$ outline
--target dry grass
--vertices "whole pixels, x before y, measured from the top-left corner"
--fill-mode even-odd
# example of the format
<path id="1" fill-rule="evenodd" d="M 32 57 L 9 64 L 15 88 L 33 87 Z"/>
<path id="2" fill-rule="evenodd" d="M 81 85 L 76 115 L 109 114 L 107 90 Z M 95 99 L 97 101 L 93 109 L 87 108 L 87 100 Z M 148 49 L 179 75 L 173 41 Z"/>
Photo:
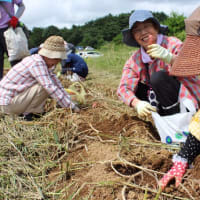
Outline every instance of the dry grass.
<path id="1" fill-rule="evenodd" d="M 82 119 L 82 117 L 87 117 L 87 116 L 73 113 L 69 110 L 56 108 L 55 102 L 52 100 L 47 101 L 46 110 L 50 111 L 41 120 L 30 122 L 22 121 L 17 117 L 5 116 L 1 115 L 0 124 L 0 143 L 1 147 L 0 154 L 0 199 L 44 199 L 48 197 L 53 199 L 61 196 L 62 192 L 53 190 L 54 185 L 57 185 L 62 178 L 66 176 L 70 171 L 70 164 L 65 171 L 61 171 L 59 175 L 59 179 L 51 183 L 48 180 L 48 174 L 50 170 L 58 166 L 62 161 L 68 157 L 69 152 L 74 151 L 82 146 L 81 141 L 83 140 L 82 136 L 85 137 L 87 132 L 91 132 L 91 128 L 80 131 L 82 121 L 87 121 L 87 119 Z M 83 112 L 90 107 L 91 109 L 91 102 L 96 101 L 102 101 L 104 97 L 102 93 L 95 87 L 92 89 L 88 87 L 88 102 L 82 107 Z M 69 83 L 64 80 L 62 80 L 67 87 Z M 110 99 L 110 101 L 116 104 L 115 100 Z M 89 86 L 91 83 L 89 80 L 88 82 Z"/>
<path id="2" fill-rule="evenodd" d="M 16 117 L 0 115 L 0 199 L 9 200 L 45 199 L 74 200 L 128 200 L 132 199 L 147 200 L 158 199 L 162 200 L 183 199 L 198 199 L 200 194 L 199 185 L 199 181 L 192 179 L 189 175 L 180 188 L 176 189 L 171 186 L 164 193 L 159 190 L 158 181 L 163 174 L 171 167 L 171 157 L 173 153 L 178 151 L 178 147 L 164 145 L 159 142 L 159 138 L 156 131 L 149 121 L 137 118 L 134 110 L 129 108 L 117 99 L 116 93 L 116 89 L 119 83 L 119 76 L 111 74 L 107 71 L 100 71 L 90 68 L 90 73 L 87 81 L 83 84 L 87 94 L 85 103 L 81 106 L 81 113 L 73 113 L 67 109 L 57 108 L 55 101 L 49 99 L 46 105 L 47 114 L 39 120 L 31 122 L 25 122 Z M 71 84 L 61 77 L 64 86 L 67 87 Z"/>

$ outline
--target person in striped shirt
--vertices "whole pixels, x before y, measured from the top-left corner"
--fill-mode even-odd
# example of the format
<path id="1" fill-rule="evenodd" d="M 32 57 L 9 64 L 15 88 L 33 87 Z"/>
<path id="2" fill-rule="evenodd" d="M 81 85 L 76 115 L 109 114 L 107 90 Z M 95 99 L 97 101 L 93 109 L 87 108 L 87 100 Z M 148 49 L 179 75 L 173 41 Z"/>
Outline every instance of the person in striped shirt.
<path id="1" fill-rule="evenodd" d="M 131 15 L 129 19 L 129 28 L 122 31 L 123 37 L 123 41 L 126 45 L 134 47 L 140 47 L 137 51 L 133 53 L 124 66 L 120 83 L 117 92 L 120 99 L 129 106 L 135 108 L 139 116 L 143 117 L 150 115 L 152 111 L 156 111 L 162 116 L 171 115 L 180 112 L 180 99 L 188 99 L 192 101 L 197 108 L 200 101 L 200 80 L 198 76 L 184 77 L 175 77 L 169 75 L 171 65 L 174 61 L 182 48 L 182 42 L 175 37 L 166 36 L 167 31 L 167 27 L 160 24 L 150 11 L 144 10 L 136 10 Z"/>
<path id="2" fill-rule="evenodd" d="M 42 47 L 37 54 L 32 55 L 25 58 L 20 62 L 13 67 L 4 77 L 0 82 L 0 112 L 8 114 L 14 114 L 19 115 L 25 113 L 29 116 L 33 114 L 40 114 L 44 112 L 44 107 L 45 101 L 49 96 L 57 101 L 60 106 L 64 108 L 70 108 L 76 112 L 79 112 L 79 108 L 72 102 L 70 96 L 64 89 L 61 83 L 53 72 L 56 66 L 61 60 L 66 58 L 66 52 L 64 44 L 64 39 L 59 36 L 51 36 L 46 39 Z"/>

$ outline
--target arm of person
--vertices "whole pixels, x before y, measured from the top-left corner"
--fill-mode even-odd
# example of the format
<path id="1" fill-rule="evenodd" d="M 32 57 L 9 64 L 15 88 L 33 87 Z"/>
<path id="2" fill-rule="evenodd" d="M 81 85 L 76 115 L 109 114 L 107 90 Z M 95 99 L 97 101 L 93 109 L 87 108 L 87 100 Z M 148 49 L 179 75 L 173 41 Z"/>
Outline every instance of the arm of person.
<path id="1" fill-rule="evenodd" d="M 138 72 L 134 70 L 135 64 L 131 57 L 126 63 L 123 69 L 122 75 L 119 86 L 117 90 L 117 94 L 120 99 L 127 105 L 131 107 L 132 107 L 132 104 L 131 104 L 134 100 L 138 98 L 135 96 L 135 91 L 136 91 L 139 80 L 139 70 Z"/>
<path id="2" fill-rule="evenodd" d="M 25 10 L 25 6 L 23 2 L 19 4 L 18 3 L 18 8 L 15 14 L 15 18 L 16 17 L 19 19 L 23 14 Z"/>
<path id="3" fill-rule="evenodd" d="M 54 69 L 53 69 L 49 71 L 49 74 L 51 78 L 55 84 L 56 85 L 58 85 L 56 86 L 62 90 L 64 90 L 64 88 L 62 84 L 58 78 L 57 78 L 56 74 L 53 73 Z"/>
<path id="4" fill-rule="evenodd" d="M 149 102 L 139 100 L 135 95 L 135 91 L 136 91 L 139 80 L 139 73 L 140 73 L 137 65 L 134 65 L 133 58 L 132 58 L 128 60 L 123 69 L 122 77 L 118 89 L 117 93 L 120 98 L 124 101 L 124 103 L 130 106 L 135 108 L 139 116 L 142 117 L 149 115 L 153 110 L 155 113 L 156 109 L 157 108 L 152 107 Z"/>
<path id="5" fill-rule="evenodd" d="M 50 71 L 50 75 L 55 84 L 56 85 L 57 85 L 59 89 L 63 91 L 65 94 L 66 92 L 66 91 L 63 86 L 62 84 L 57 77 L 52 71 Z M 71 106 L 71 108 L 72 108 L 74 112 L 79 112 L 80 110 L 78 106 L 77 106 L 72 102 L 74 105 Z M 68 93 L 67 94 L 70 98 L 71 101 L 71 98 Z"/>
<path id="6" fill-rule="evenodd" d="M 25 4 L 24 6 L 23 2 L 19 4 L 17 4 L 18 8 L 17 11 L 14 16 L 12 16 L 9 22 L 9 26 L 14 27 L 12 28 L 16 28 L 18 24 L 19 19 L 22 15 L 25 9 Z"/>
<path id="7" fill-rule="evenodd" d="M 52 72 L 50 72 L 48 71 L 46 66 L 45 63 L 41 62 L 37 62 L 31 69 L 30 67 L 30 72 L 32 75 L 37 81 L 47 92 L 52 98 L 56 100 L 61 107 L 67 108 L 71 107 L 73 109 L 76 107 L 74 103 L 71 101 L 71 97 L 70 96 L 64 89 L 62 85 L 58 79 L 54 76 L 52 76 Z M 55 78 L 52 78 L 53 77 Z"/>

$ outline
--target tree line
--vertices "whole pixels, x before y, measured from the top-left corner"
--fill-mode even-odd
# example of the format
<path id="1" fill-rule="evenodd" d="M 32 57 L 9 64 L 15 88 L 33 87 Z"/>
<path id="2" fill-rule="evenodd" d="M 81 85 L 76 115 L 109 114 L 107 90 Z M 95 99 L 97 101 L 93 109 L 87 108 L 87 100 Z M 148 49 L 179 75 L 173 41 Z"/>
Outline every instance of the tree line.
<path id="1" fill-rule="evenodd" d="M 114 16 L 112 14 L 108 14 L 108 15 L 88 22 L 83 25 L 78 26 L 74 24 L 70 29 L 66 28 L 59 28 L 53 25 L 49 26 L 45 28 L 38 27 L 34 27 L 30 32 L 29 41 L 29 46 L 30 48 L 38 46 L 43 43 L 46 38 L 52 35 L 59 35 L 63 37 L 67 42 L 72 43 L 77 46 L 77 45 L 84 46 L 91 46 L 95 48 L 99 48 L 101 46 L 106 42 L 113 42 L 118 44 L 122 42 L 122 36 L 121 32 L 124 28 L 128 28 L 128 23 L 129 17 L 132 12 L 128 13 L 124 13 Z M 185 30 L 184 20 L 185 18 L 183 14 L 178 14 L 174 12 L 168 15 L 163 12 L 153 12 L 153 15 L 157 18 L 160 23 L 168 26 L 169 30 L 168 35 L 172 35 L 177 37 L 183 41 L 185 38 L 185 33 L 184 28 Z"/>

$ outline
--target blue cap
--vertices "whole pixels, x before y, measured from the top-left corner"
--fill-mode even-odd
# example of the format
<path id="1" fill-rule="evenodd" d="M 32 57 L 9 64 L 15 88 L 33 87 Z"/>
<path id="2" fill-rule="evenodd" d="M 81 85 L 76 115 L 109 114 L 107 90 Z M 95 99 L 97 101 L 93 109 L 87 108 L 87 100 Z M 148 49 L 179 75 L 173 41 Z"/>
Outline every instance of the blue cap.
<path id="1" fill-rule="evenodd" d="M 133 12 L 129 18 L 129 28 L 122 30 L 123 40 L 124 43 L 129 46 L 140 47 L 140 46 L 136 41 L 133 36 L 131 31 L 136 22 L 143 22 L 149 19 L 152 20 L 153 23 L 156 24 L 159 30 L 159 33 L 166 34 L 168 33 L 168 27 L 165 25 L 160 25 L 160 24 L 157 19 L 153 16 L 151 12 L 147 10 L 137 10 Z"/>

